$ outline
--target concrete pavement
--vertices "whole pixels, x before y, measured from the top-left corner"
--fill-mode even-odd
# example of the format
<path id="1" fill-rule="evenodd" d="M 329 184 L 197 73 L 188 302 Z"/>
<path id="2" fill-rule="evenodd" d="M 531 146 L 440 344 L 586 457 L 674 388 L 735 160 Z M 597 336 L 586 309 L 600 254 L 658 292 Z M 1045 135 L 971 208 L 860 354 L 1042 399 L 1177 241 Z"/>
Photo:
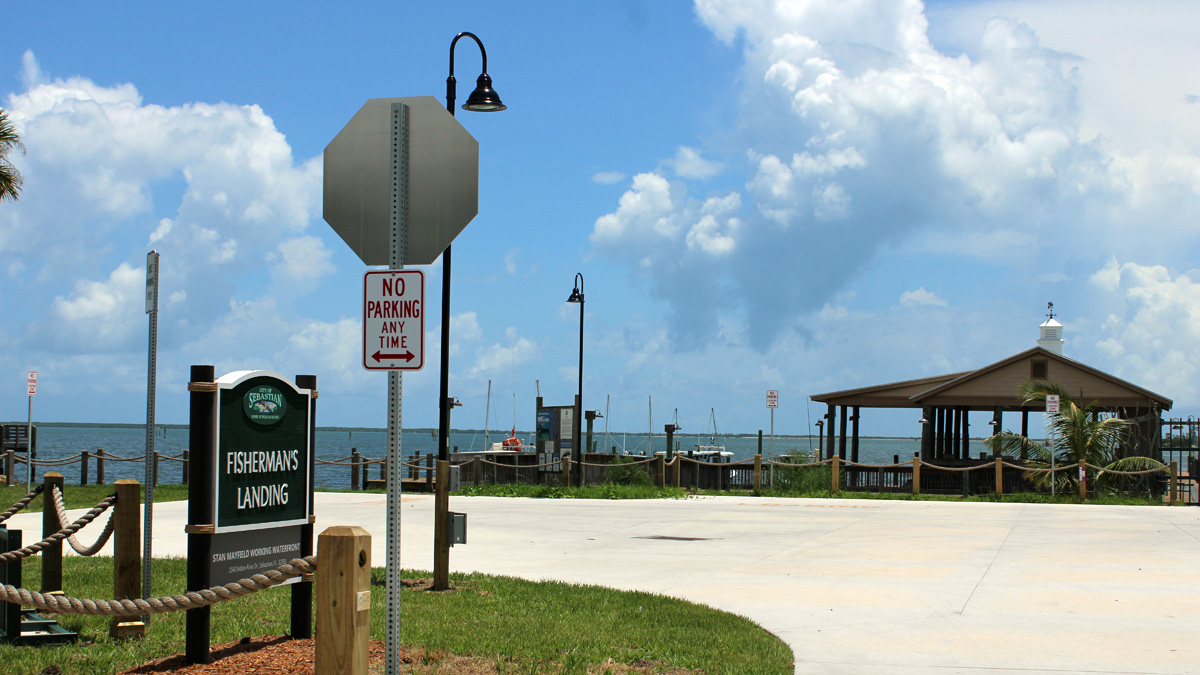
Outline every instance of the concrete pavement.
<path id="1" fill-rule="evenodd" d="M 711 497 L 654 501 L 542 500 L 451 496 L 451 509 L 468 513 L 468 543 L 451 549 L 451 569 L 650 591 L 686 599 L 747 616 L 788 642 L 796 657 L 796 673 L 829 674 L 874 673 L 1152 673 L 1200 673 L 1200 508 Z M 373 563 L 385 561 L 385 497 L 374 494 L 319 493 L 316 498 L 317 532 L 334 525 L 360 524 L 373 534 Z M 406 567 L 432 569 L 432 496 L 403 495 L 402 563 Z M 186 502 L 155 505 L 155 556 L 186 556 Z M 40 532 L 40 513 L 13 517 L 10 526 Z M 102 525 L 90 525 L 79 537 L 89 541 Z"/>

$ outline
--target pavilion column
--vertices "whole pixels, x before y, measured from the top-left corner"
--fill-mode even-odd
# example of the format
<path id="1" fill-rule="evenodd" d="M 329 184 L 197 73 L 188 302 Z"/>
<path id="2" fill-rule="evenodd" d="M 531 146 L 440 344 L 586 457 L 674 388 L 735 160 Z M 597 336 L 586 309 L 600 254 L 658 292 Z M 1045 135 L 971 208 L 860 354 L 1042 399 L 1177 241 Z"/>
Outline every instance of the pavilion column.
<path id="1" fill-rule="evenodd" d="M 843 461 L 847 459 L 847 430 L 848 406 L 841 406 L 840 413 L 840 424 L 839 433 L 838 454 Z"/>
<path id="2" fill-rule="evenodd" d="M 852 413 L 851 455 L 851 461 L 856 463 L 859 462 L 859 424 L 860 406 L 854 406 Z"/>
<path id="3" fill-rule="evenodd" d="M 1003 430 L 1003 413 L 1001 408 L 997 407 L 994 411 L 993 418 L 993 435 L 1001 433 Z"/>
<path id="4" fill-rule="evenodd" d="M 969 408 L 963 406 L 962 411 L 961 440 L 961 458 L 966 459 L 971 459 L 970 445 L 969 424 Z"/>
<path id="5" fill-rule="evenodd" d="M 1022 437 L 1028 438 L 1028 430 L 1029 414 L 1029 410 L 1023 407 L 1021 411 L 1022 416 L 1021 433 Z"/>
<path id="6" fill-rule="evenodd" d="M 950 434 L 951 440 L 951 447 L 950 454 L 953 459 L 961 459 L 961 421 L 962 411 L 960 407 L 956 406 L 952 408 L 952 417 Z"/>
<path id="7" fill-rule="evenodd" d="M 950 408 L 942 407 L 941 430 L 942 437 L 939 452 L 939 457 L 945 457 L 952 454 L 952 432 L 953 413 Z"/>
<path id="8" fill-rule="evenodd" d="M 836 406 L 831 403 L 827 406 L 826 422 L 826 458 L 828 459 L 833 457 L 835 451 L 834 444 L 836 421 Z"/>
<path id="9" fill-rule="evenodd" d="M 921 431 L 921 446 L 920 455 L 922 459 L 926 460 L 931 459 L 934 445 L 934 420 L 935 414 L 933 408 L 925 405 L 922 409 L 922 420 L 924 420 Z"/>

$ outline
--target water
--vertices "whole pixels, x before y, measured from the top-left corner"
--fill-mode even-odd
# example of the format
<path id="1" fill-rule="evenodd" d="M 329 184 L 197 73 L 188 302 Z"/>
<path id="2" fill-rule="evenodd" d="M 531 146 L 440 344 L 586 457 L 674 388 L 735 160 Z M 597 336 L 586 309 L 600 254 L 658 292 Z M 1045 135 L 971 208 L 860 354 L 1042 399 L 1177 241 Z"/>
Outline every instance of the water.
<path id="1" fill-rule="evenodd" d="M 63 427 L 41 426 L 37 429 L 38 461 L 53 461 L 78 455 L 84 449 L 94 454 L 99 447 L 108 455 L 135 457 L 143 454 L 146 440 L 144 428 L 112 427 Z M 331 461 L 342 460 L 350 455 L 353 447 L 370 459 L 382 459 L 386 453 L 386 433 L 382 430 L 335 431 L 318 429 L 315 442 L 316 459 Z M 890 464 L 897 454 L 901 462 L 909 462 L 921 446 L 918 438 L 860 438 L 859 461 L 865 464 Z M 415 452 L 423 456 L 437 451 L 436 437 L 426 430 L 405 430 L 402 435 L 402 454 L 407 462 Z M 155 449 L 161 455 L 180 455 L 188 446 L 189 434 L 187 428 L 163 428 L 155 438 Z M 315 483 L 317 489 L 350 488 L 350 467 L 317 464 Z M 758 450 L 757 435 L 719 437 L 735 461 L 751 459 Z M 144 463 L 109 460 L 105 461 L 105 479 L 109 484 L 119 478 L 145 479 Z M 606 444 L 634 454 L 647 453 L 647 434 L 610 434 Z M 456 430 L 451 432 L 451 446 L 463 451 L 485 450 L 483 430 Z M 774 456 L 796 451 L 807 453 L 820 440 L 812 437 L 776 437 L 774 444 Z M 179 484 L 182 476 L 182 463 L 163 459 L 159 466 L 159 484 Z M 80 463 L 78 459 L 63 466 L 36 468 L 38 477 L 46 471 L 59 471 L 68 485 L 79 483 Z M 675 438 L 681 451 L 709 442 L 707 438 L 679 434 Z M 508 435 L 507 431 L 492 430 L 487 444 L 498 442 Z M 970 447 L 972 456 L 978 457 L 985 449 L 979 440 L 971 440 Z M 653 437 L 653 451 L 663 451 L 666 437 L 660 434 Z M 771 438 L 763 436 L 763 458 L 771 458 Z M 605 447 L 604 433 L 593 433 L 597 448 Z M 95 482 L 96 465 L 93 457 L 89 467 L 89 481 Z M 379 467 L 370 466 L 370 478 L 380 477 Z M 24 470 L 18 466 L 16 473 L 19 481 L 24 478 Z M 517 435 L 528 442 L 531 435 L 528 431 Z"/>

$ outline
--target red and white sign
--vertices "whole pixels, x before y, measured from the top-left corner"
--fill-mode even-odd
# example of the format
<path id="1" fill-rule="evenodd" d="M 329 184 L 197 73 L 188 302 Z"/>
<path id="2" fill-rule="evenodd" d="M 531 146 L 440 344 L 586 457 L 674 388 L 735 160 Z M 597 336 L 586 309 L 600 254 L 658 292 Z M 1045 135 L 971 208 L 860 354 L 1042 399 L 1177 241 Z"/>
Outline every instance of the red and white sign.
<path id="1" fill-rule="evenodd" d="M 369 370 L 418 370 L 423 368 L 424 354 L 423 345 L 424 323 L 424 276 L 421 270 L 383 270 L 364 273 L 363 312 L 363 366 Z"/>
<path id="2" fill-rule="evenodd" d="M 27 388 L 28 396 L 34 396 L 37 392 L 37 371 L 27 371 Z"/>
<path id="3" fill-rule="evenodd" d="M 778 408 L 778 390 L 767 390 L 766 395 L 766 408 Z"/>
<path id="4" fill-rule="evenodd" d="M 1060 395 L 1046 395 L 1046 412 L 1052 414 L 1060 414 Z"/>

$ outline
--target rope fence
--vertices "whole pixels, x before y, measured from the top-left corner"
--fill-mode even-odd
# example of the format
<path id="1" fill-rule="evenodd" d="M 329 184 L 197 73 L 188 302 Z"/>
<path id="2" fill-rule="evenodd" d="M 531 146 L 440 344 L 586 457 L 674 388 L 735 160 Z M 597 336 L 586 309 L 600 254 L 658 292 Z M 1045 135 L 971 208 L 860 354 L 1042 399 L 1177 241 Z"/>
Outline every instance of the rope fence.
<path id="1" fill-rule="evenodd" d="M 317 556 L 307 556 L 294 559 L 272 570 L 220 586 L 168 596 L 145 599 L 130 599 L 108 600 L 82 599 L 53 594 L 45 594 L 5 584 L 0 587 L 0 599 L 14 603 L 55 613 L 114 616 L 148 615 L 183 610 L 196 609 L 239 597 L 283 583 L 292 578 L 316 572 L 317 566 Z"/>
<path id="2" fill-rule="evenodd" d="M 4 553 L 0 553 L 0 563 L 8 563 L 31 556 L 48 548 L 73 535 L 92 521 L 116 502 L 116 494 L 105 498 L 81 517 L 61 530 L 52 534 L 40 541 L 17 550 Z"/>

